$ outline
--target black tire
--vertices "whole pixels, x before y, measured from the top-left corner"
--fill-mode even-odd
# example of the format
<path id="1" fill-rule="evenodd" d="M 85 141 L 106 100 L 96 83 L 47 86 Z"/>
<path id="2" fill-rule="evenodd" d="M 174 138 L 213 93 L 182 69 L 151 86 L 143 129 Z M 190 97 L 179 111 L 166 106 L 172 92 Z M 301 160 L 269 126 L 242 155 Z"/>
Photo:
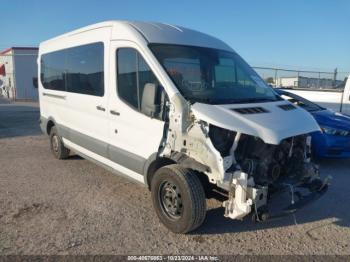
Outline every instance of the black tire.
<path id="1" fill-rule="evenodd" d="M 200 226 L 204 221 L 206 213 L 206 200 L 203 187 L 200 181 L 194 172 L 189 169 L 184 168 L 178 165 L 174 164 L 160 168 L 155 174 L 151 182 L 152 203 L 161 222 L 170 230 L 175 233 L 187 233 L 194 230 Z"/>
<path id="2" fill-rule="evenodd" d="M 51 129 L 50 134 L 50 147 L 53 154 L 57 159 L 65 159 L 69 157 L 70 150 L 63 145 L 62 139 L 59 135 L 55 126 L 54 125 Z"/>

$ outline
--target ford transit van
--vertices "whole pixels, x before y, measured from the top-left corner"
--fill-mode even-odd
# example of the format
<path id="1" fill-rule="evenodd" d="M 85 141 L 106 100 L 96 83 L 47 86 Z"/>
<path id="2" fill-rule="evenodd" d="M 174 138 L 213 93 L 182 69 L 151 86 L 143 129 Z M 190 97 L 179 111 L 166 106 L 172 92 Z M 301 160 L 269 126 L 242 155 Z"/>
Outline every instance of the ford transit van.
<path id="1" fill-rule="evenodd" d="M 317 166 L 312 163 L 310 156 L 310 132 L 319 131 L 319 127 L 311 115 L 305 111 L 284 100 L 258 76 L 256 72 L 227 44 L 209 35 L 185 28 L 167 24 L 126 21 L 109 21 L 82 28 L 41 43 L 38 57 L 39 71 L 40 119 L 42 131 L 49 136 L 51 149 L 56 159 L 65 159 L 74 153 L 105 167 L 115 173 L 129 178 L 146 186 L 151 192 L 154 208 L 161 222 L 170 230 L 177 233 L 187 233 L 197 228 L 204 222 L 206 211 L 206 198 L 213 196 L 223 200 L 224 216 L 233 219 L 242 219 L 248 215 L 259 221 L 272 217 L 268 206 L 274 197 L 287 190 L 291 197 L 281 209 L 282 214 L 291 212 L 327 191 L 328 180 L 321 180 Z"/>

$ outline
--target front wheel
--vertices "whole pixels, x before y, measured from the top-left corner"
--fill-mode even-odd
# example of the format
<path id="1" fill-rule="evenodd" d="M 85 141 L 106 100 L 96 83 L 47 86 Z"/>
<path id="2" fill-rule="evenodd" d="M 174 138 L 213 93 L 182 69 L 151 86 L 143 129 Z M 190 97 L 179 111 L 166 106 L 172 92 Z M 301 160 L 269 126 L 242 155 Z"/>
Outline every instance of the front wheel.
<path id="1" fill-rule="evenodd" d="M 175 164 L 160 168 L 155 174 L 151 183 L 151 189 L 153 205 L 160 220 L 168 229 L 175 233 L 187 233 L 199 227 L 204 221 L 206 213 L 206 201 L 203 187 L 200 181 L 194 172 Z"/>

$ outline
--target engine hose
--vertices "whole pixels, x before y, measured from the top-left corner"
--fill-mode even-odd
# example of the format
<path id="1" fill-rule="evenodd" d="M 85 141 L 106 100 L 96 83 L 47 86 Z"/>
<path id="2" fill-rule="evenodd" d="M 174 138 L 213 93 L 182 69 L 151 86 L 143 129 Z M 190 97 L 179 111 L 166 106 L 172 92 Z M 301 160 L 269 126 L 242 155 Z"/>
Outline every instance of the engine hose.
<path id="1" fill-rule="evenodd" d="M 284 184 L 289 187 L 291 192 L 291 204 L 293 205 L 295 203 L 294 198 L 294 188 L 292 184 Z"/>

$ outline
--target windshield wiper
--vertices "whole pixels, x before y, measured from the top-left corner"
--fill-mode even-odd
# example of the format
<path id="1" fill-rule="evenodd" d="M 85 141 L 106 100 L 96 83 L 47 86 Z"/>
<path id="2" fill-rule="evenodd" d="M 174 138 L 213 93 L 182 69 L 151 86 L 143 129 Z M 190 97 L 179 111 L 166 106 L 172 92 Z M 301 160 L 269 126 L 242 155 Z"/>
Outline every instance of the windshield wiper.
<path id="1" fill-rule="evenodd" d="M 217 102 L 212 99 L 208 98 L 192 98 L 191 100 L 194 102 L 202 103 L 207 104 L 212 104 L 213 102 Z"/>
<path id="2" fill-rule="evenodd" d="M 250 98 L 246 99 L 240 99 L 232 100 L 233 103 L 250 103 L 267 102 L 272 102 L 277 101 L 277 99 L 267 98 Z"/>
<path id="3" fill-rule="evenodd" d="M 206 98 L 197 98 L 193 101 L 201 103 L 214 104 L 230 104 L 249 103 L 268 102 L 273 102 L 278 100 L 276 99 L 277 100 L 270 98 L 257 98 L 239 99 L 224 99 Z"/>

